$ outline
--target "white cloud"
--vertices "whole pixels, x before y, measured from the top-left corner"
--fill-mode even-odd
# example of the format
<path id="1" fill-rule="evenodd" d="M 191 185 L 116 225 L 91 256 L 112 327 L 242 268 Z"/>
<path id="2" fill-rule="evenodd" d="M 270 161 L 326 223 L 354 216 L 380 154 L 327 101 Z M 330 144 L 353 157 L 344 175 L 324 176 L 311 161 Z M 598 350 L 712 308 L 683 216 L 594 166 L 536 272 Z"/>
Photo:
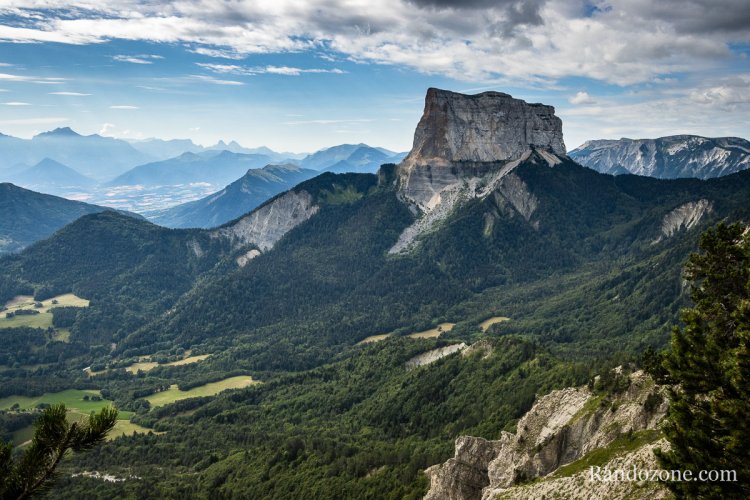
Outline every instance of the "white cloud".
<path id="1" fill-rule="evenodd" d="M 0 81 L 13 82 L 27 82 L 43 84 L 56 84 L 63 83 L 67 80 L 65 78 L 57 77 L 39 77 L 4 73 L 0 73 Z"/>
<path id="2" fill-rule="evenodd" d="M 440 0 L 335 0 L 300 2 L 296 0 L 213 2 L 202 0 L 185 0 L 170 2 L 144 2 L 137 0 L 14 0 L 0 11 L 26 17 L 16 26 L 0 26 L 0 39 L 19 42 L 101 43 L 111 39 L 120 39 L 189 44 L 194 52 L 211 57 L 237 59 L 252 54 L 311 50 L 338 53 L 357 61 L 408 66 L 419 71 L 476 81 L 505 77 L 517 82 L 554 82 L 568 76 L 588 77 L 619 85 L 641 83 L 675 73 L 693 73 L 720 66 L 732 56 L 730 45 L 750 42 L 744 0 L 665 0 L 658 2 L 644 0 L 595 0 L 591 2 L 559 0 L 537 0 L 522 2 L 479 0 L 456 1 Z M 134 54 L 128 62 L 147 63 L 152 59 Z"/>
<path id="3" fill-rule="evenodd" d="M 245 84 L 239 81 L 231 80 L 218 79 L 210 76 L 204 75 L 191 75 L 190 78 L 192 79 L 214 84 L 220 85 L 235 86 L 240 86 Z"/>
<path id="4" fill-rule="evenodd" d="M 26 102 L 12 101 L 10 102 L 6 102 L 0 103 L 6 106 L 30 106 L 31 104 Z"/>
<path id="5" fill-rule="evenodd" d="M 122 110 L 136 110 L 140 108 L 138 106 L 128 105 L 113 105 L 108 107 L 111 109 Z"/>
<path id="6" fill-rule="evenodd" d="M 158 55 L 151 55 L 147 54 L 145 55 L 137 55 L 133 56 L 125 55 L 116 55 L 112 57 L 113 60 L 119 62 L 126 62 L 128 63 L 146 65 L 153 64 L 153 60 L 163 59 L 163 57 Z"/>
<path id="7" fill-rule="evenodd" d="M 239 53 L 233 50 L 227 50 L 212 48 L 202 47 L 198 47 L 190 50 L 191 52 L 209 57 L 218 58 L 237 60 L 245 59 L 245 55 Z"/>
<path id="8" fill-rule="evenodd" d="M 270 74 L 290 76 L 298 76 L 302 74 L 320 74 L 324 73 L 337 74 L 345 74 L 346 72 L 337 68 L 330 69 L 314 68 L 300 68 L 284 66 L 247 67 L 236 65 L 205 63 L 195 63 L 199 66 L 219 74 L 230 74 L 251 76 L 261 74 Z"/>
<path id="9" fill-rule="evenodd" d="M 65 91 L 61 91 L 59 92 L 50 92 L 49 95 L 70 96 L 90 96 L 93 94 L 87 93 L 71 92 Z"/>
<path id="10" fill-rule="evenodd" d="M 573 96 L 568 99 L 571 104 L 579 105 L 580 104 L 592 104 L 596 101 L 585 91 L 579 91 Z"/>
<path id="11" fill-rule="evenodd" d="M 106 136 L 110 135 L 110 132 L 117 128 L 115 124 L 109 123 L 103 123 L 101 127 L 98 133 L 98 134 L 102 136 Z"/>

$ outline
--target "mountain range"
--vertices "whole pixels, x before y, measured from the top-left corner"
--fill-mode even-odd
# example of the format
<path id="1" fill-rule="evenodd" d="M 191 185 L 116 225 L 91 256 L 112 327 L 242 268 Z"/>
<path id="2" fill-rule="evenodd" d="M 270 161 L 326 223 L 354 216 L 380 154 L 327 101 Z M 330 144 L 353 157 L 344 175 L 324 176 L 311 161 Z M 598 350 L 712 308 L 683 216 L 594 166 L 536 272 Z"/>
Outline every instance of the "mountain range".
<path id="1" fill-rule="evenodd" d="M 664 346 L 686 298 L 681 268 L 702 230 L 721 220 L 747 220 L 750 215 L 750 171 L 710 179 L 661 179 L 632 175 L 606 175 L 582 166 L 566 155 L 561 122 L 552 106 L 528 103 L 497 91 L 468 95 L 429 88 L 410 154 L 397 164 L 385 163 L 376 174 L 324 172 L 268 199 L 253 210 L 213 229 L 168 229 L 110 211 L 86 215 L 24 251 L 0 260 L 0 303 L 21 294 L 72 293 L 92 301 L 71 319 L 69 342 L 48 341 L 25 330 L 0 347 L 0 359 L 15 369 L 0 371 L 0 396 L 37 395 L 81 387 L 96 391 L 133 415 L 132 422 L 154 432 L 116 439 L 91 452 L 73 456 L 57 489 L 70 496 L 176 496 L 418 498 L 428 492 L 424 469 L 450 459 L 458 435 L 497 439 L 532 407 L 537 395 L 568 386 L 582 386 L 615 365 L 633 362 L 644 348 Z M 235 376 L 251 376 L 260 383 L 214 396 L 190 397 L 158 407 L 154 398 L 215 384 Z M 184 353 L 204 356 L 199 362 L 158 365 L 137 375 L 123 369 L 146 359 L 182 359 Z M 123 480 L 98 481 L 81 473 L 94 470 Z M 348 159 L 359 147 L 330 152 L 330 158 Z M 214 202 L 243 190 L 239 181 Z M 254 187 L 264 169 L 251 175 Z"/>
<path id="2" fill-rule="evenodd" d="M 590 140 L 569 153 L 570 157 L 583 165 L 604 173 L 617 175 L 629 173 L 667 179 L 682 178 L 699 178 L 703 179 L 719 177 L 750 168 L 750 142 L 744 139 L 733 137 L 710 138 L 691 135 L 677 135 L 651 139 Z"/>
<path id="3" fill-rule="evenodd" d="M 87 136 L 81 135 L 66 127 L 39 134 L 28 140 L 21 139 L 5 135 L 0 136 L 0 165 L 6 169 L 15 168 L 20 164 L 33 165 L 47 158 L 64 164 L 84 175 L 98 181 L 107 180 L 138 164 L 148 161 L 148 156 L 132 147 L 128 142 L 95 134 Z"/>
<path id="4" fill-rule="evenodd" d="M 178 185 L 196 183 L 206 183 L 216 185 L 225 185 L 242 176 L 248 169 L 259 168 L 272 162 L 271 157 L 264 155 L 236 153 L 225 150 L 199 153 L 185 153 L 175 158 L 146 164 L 138 166 L 124 173 L 106 184 L 108 186 L 119 186 L 134 185 L 151 186 Z"/>
<path id="5" fill-rule="evenodd" d="M 383 148 L 374 148 L 361 143 L 359 144 L 345 144 L 320 150 L 302 159 L 300 165 L 305 168 L 316 170 L 340 173 L 350 172 L 371 173 L 376 172 L 379 166 L 384 163 L 392 163 L 400 161 L 406 154 L 396 153 Z"/>

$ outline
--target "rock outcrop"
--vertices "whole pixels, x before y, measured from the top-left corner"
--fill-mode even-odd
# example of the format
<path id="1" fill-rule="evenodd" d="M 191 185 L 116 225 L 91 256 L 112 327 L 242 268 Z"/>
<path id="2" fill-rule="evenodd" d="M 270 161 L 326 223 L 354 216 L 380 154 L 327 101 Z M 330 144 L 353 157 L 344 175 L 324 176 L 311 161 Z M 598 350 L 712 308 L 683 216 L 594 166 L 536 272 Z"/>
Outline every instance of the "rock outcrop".
<path id="1" fill-rule="evenodd" d="M 712 138 L 688 135 L 678 135 L 651 139 L 591 140 L 570 152 L 570 157 L 583 165 L 603 173 L 618 175 L 629 173 L 667 179 L 692 177 L 706 179 L 727 175 L 750 168 L 750 141 L 734 137 Z"/>
<path id="2" fill-rule="evenodd" d="M 712 211 L 712 203 L 708 200 L 702 199 L 700 200 L 686 203 L 668 213 L 663 219 L 661 229 L 662 236 L 668 238 L 672 236 L 681 229 L 689 230 L 698 224 L 704 215 Z"/>
<path id="3" fill-rule="evenodd" d="M 412 358 L 406 362 L 406 368 L 411 369 L 430 364 L 452 354 L 462 351 L 468 347 L 466 343 L 459 343 L 437 348 L 418 355 Z"/>
<path id="4" fill-rule="evenodd" d="M 304 190 L 292 190 L 274 199 L 230 225 L 219 228 L 211 232 L 214 237 L 227 238 L 231 241 L 232 246 L 235 250 L 248 245 L 253 245 L 262 252 L 268 251 L 288 232 L 314 215 L 319 211 L 319 206 L 315 204 L 311 194 Z M 245 265 L 249 259 L 244 261 Z"/>
<path id="5" fill-rule="evenodd" d="M 408 167 L 414 165 L 450 166 L 455 163 L 464 162 L 471 164 L 500 162 L 518 159 L 531 147 L 546 148 L 559 155 L 566 155 L 562 134 L 562 121 L 555 115 L 553 106 L 529 103 L 500 92 L 486 92 L 475 95 L 468 95 L 432 88 L 427 91 L 424 113 L 415 132 L 413 147 L 402 165 Z"/>
<path id="6" fill-rule="evenodd" d="M 516 434 L 503 432 L 499 440 L 494 441 L 464 436 L 457 438 L 455 457 L 442 464 L 433 466 L 424 471 L 431 481 L 431 488 L 425 498 L 429 500 L 447 499 L 466 500 L 489 499 L 504 494 L 524 481 L 549 475 L 560 467 L 580 459 L 595 450 L 605 449 L 619 438 L 645 431 L 654 431 L 666 412 L 667 402 L 663 388 L 655 385 L 652 379 L 642 372 L 630 374 L 628 388 L 619 394 L 597 395 L 587 387 L 571 388 L 555 391 L 538 399 L 532 408 L 518 423 Z M 651 433 L 658 438 L 658 432 Z"/>
<path id="7" fill-rule="evenodd" d="M 397 180 L 401 198 L 412 206 L 419 215 L 418 220 L 403 233 L 389 253 L 398 253 L 410 250 L 419 236 L 431 230 L 449 215 L 456 206 L 469 199 L 488 196 L 498 187 L 505 176 L 524 161 L 537 160 L 552 166 L 557 165 L 566 154 L 563 138 L 561 120 L 554 115 L 554 107 L 540 104 L 529 104 L 504 93 L 488 92 L 476 95 L 467 95 L 436 89 L 428 89 L 424 113 L 415 132 L 413 148 L 397 169 Z M 536 208 L 536 200 L 527 193 L 523 198 L 513 197 L 510 201 L 511 205 L 519 209 L 527 220 Z M 517 182 L 507 188 L 520 187 Z"/>

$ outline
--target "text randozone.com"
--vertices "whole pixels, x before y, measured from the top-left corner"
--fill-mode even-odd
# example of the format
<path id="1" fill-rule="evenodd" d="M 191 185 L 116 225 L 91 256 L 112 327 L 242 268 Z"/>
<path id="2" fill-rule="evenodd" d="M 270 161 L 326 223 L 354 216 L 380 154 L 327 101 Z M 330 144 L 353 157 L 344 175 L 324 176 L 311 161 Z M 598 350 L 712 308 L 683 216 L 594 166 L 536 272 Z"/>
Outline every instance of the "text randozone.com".
<path id="1" fill-rule="evenodd" d="M 658 481 L 663 482 L 670 481 L 675 482 L 690 481 L 713 482 L 737 482 L 736 470 L 703 470 L 699 471 L 683 470 L 639 469 L 635 466 L 628 469 L 613 469 L 597 466 L 591 466 L 589 469 L 591 480 L 604 482 L 615 481 Z"/>

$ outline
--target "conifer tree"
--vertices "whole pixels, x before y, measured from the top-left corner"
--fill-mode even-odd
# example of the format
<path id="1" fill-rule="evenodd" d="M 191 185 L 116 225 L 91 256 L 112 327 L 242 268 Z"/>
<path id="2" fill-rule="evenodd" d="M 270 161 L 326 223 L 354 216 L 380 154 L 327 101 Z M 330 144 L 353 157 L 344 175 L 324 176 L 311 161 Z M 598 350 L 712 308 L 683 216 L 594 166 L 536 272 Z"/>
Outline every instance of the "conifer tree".
<path id="1" fill-rule="evenodd" d="M 747 226 L 737 223 L 729 225 L 722 223 L 702 234 L 700 241 L 700 252 L 690 256 L 686 268 L 686 277 L 692 281 L 691 295 L 695 306 L 682 312 L 683 328 L 674 327 L 670 351 L 665 364 L 674 385 L 671 391 L 671 401 L 664 432 L 671 444 L 670 452 L 657 452 L 661 466 L 666 469 L 692 470 L 695 476 L 702 470 L 735 470 L 737 482 L 682 481 L 666 483 L 678 497 L 703 498 L 750 498 L 750 237 Z"/>
<path id="2" fill-rule="evenodd" d="M 20 500 L 45 491 L 51 487 L 57 466 L 68 451 L 80 452 L 92 448 L 103 441 L 116 422 L 118 411 L 112 407 L 105 407 L 97 414 L 92 413 L 89 417 L 80 422 L 68 422 L 65 404 L 60 404 L 47 407 L 35 423 L 35 432 L 31 443 L 18 458 L 14 458 L 12 444 L 0 443 L 0 499 L 9 499 Z"/>

